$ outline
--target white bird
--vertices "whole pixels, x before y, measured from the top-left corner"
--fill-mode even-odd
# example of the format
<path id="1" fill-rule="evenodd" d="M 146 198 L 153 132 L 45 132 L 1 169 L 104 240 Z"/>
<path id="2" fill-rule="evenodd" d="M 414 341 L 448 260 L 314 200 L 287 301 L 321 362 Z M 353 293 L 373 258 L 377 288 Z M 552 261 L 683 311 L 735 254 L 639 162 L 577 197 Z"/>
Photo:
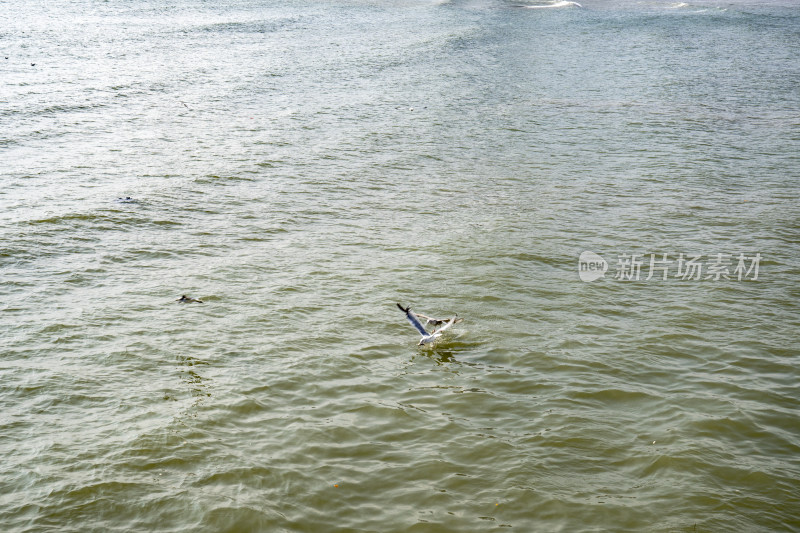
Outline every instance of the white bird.
<path id="1" fill-rule="evenodd" d="M 410 310 L 410 306 L 404 309 L 398 302 L 397 307 L 404 312 L 409 321 L 422 336 L 418 345 L 423 345 L 432 342 L 441 337 L 443 331 L 449 328 L 455 323 L 461 321 L 462 319 L 455 317 L 448 319 L 435 319 L 422 315 L 417 315 Z M 428 332 L 420 321 L 418 316 L 426 320 L 426 324 L 434 324 L 434 327 L 441 325 L 438 329 L 436 329 L 431 333 Z"/>

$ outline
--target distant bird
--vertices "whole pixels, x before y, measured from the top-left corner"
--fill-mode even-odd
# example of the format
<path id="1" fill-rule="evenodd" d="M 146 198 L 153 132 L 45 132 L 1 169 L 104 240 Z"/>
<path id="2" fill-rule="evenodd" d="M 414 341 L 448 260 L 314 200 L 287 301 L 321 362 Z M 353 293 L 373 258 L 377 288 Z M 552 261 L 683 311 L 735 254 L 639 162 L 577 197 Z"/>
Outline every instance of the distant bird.
<path id="1" fill-rule="evenodd" d="M 422 336 L 418 345 L 423 345 L 434 341 L 442 336 L 442 332 L 446 330 L 456 323 L 461 321 L 462 319 L 455 317 L 448 319 L 435 319 L 421 315 L 417 315 L 411 311 L 410 306 L 405 308 L 398 303 L 397 307 L 406 314 L 406 317 L 412 325 Z M 434 329 L 437 325 L 444 324 L 430 333 L 425 328 L 417 316 L 424 318 L 427 324 L 434 324 Z"/>
<path id="2" fill-rule="evenodd" d="M 116 202 L 121 203 L 136 203 L 136 200 L 129 196 L 123 197 L 125 198 L 120 197 L 116 199 Z"/>
<path id="3" fill-rule="evenodd" d="M 198 299 L 192 298 L 185 295 L 181 295 L 183 296 L 175 301 L 177 301 L 183 303 L 203 303 L 203 301 Z"/>
<path id="4" fill-rule="evenodd" d="M 31 63 L 31 65 L 33 68 L 36 64 L 37 63 Z"/>

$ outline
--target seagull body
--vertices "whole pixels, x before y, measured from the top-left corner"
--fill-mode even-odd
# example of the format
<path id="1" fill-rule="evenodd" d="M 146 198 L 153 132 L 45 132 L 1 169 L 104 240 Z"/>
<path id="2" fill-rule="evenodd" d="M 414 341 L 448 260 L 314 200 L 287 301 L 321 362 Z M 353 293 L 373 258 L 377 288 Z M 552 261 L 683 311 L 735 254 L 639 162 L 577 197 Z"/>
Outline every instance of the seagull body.
<path id="1" fill-rule="evenodd" d="M 418 345 L 423 345 L 434 341 L 442 336 L 442 332 L 449 328 L 455 323 L 463 320 L 455 317 L 445 320 L 434 319 L 421 315 L 417 315 L 411 311 L 410 307 L 403 308 L 400 304 L 397 304 L 398 308 L 406 314 L 406 317 L 412 325 L 422 336 Z M 425 329 L 424 325 L 420 322 L 419 318 L 423 318 L 426 324 L 434 324 L 434 327 L 440 325 L 442 326 L 430 333 Z"/>
<path id="2" fill-rule="evenodd" d="M 203 301 L 198 299 L 192 298 L 185 295 L 181 295 L 183 296 L 175 301 L 177 301 L 183 303 L 203 303 Z"/>

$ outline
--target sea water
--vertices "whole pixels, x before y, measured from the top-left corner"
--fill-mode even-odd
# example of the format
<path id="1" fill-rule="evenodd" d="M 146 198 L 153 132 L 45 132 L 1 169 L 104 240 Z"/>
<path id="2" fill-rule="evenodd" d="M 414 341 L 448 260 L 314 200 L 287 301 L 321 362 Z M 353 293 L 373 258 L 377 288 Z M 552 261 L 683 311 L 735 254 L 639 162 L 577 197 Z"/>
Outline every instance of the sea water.
<path id="1" fill-rule="evenodd" d="M 8 1 L 0 5 L 0 451 L 0 530 L 11 532 L 200 532 L 800 531 L 799 253 L 800 237 L 800 11 L 795 2 L 618 0 L 164 1 Z M 423 346 L 395 303 L 430 316 L 464 318 L 435 344 Z M 176 303 L 184 293 L 204 303 Z"/>

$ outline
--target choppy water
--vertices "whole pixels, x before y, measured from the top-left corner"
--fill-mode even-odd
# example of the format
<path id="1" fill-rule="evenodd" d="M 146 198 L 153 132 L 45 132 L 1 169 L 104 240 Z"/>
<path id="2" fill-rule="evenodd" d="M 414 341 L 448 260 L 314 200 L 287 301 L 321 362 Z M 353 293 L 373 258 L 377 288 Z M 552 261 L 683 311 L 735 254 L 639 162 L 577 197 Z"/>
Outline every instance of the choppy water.
<path id="1" fill-rule="evenodd" d="M 0 521 L 3 531 L 414 531 L 800 531 L 800 395 L 798 365 L 800 207 L 800 10 L 791 2 L 649 2 L 584 0 L 580 3 L 488 0 L 311 2 L 203 1 L 11 2 L 0 4 L 0 340 Z M 437 316 L 458 313 L 465 320 L 433 347 L 422 348 L 394 302 Z M 700 255 L 704 278 L 721 252 L 729 279 L 681 279 L 677 259 Z M 610 268 L 603 279 L 581 282 L 577 260 L 584 250 L 601 255 Z M 668 279 L 649 275 L 650 260 L 668 254 Z M 643 262 L 640 278 L 621 276 L 632 253 Z M 178 304 L 181 293 L 203 299 L 204 304 Z M 737 272 L 740 253 L 750 271 Z"/>

